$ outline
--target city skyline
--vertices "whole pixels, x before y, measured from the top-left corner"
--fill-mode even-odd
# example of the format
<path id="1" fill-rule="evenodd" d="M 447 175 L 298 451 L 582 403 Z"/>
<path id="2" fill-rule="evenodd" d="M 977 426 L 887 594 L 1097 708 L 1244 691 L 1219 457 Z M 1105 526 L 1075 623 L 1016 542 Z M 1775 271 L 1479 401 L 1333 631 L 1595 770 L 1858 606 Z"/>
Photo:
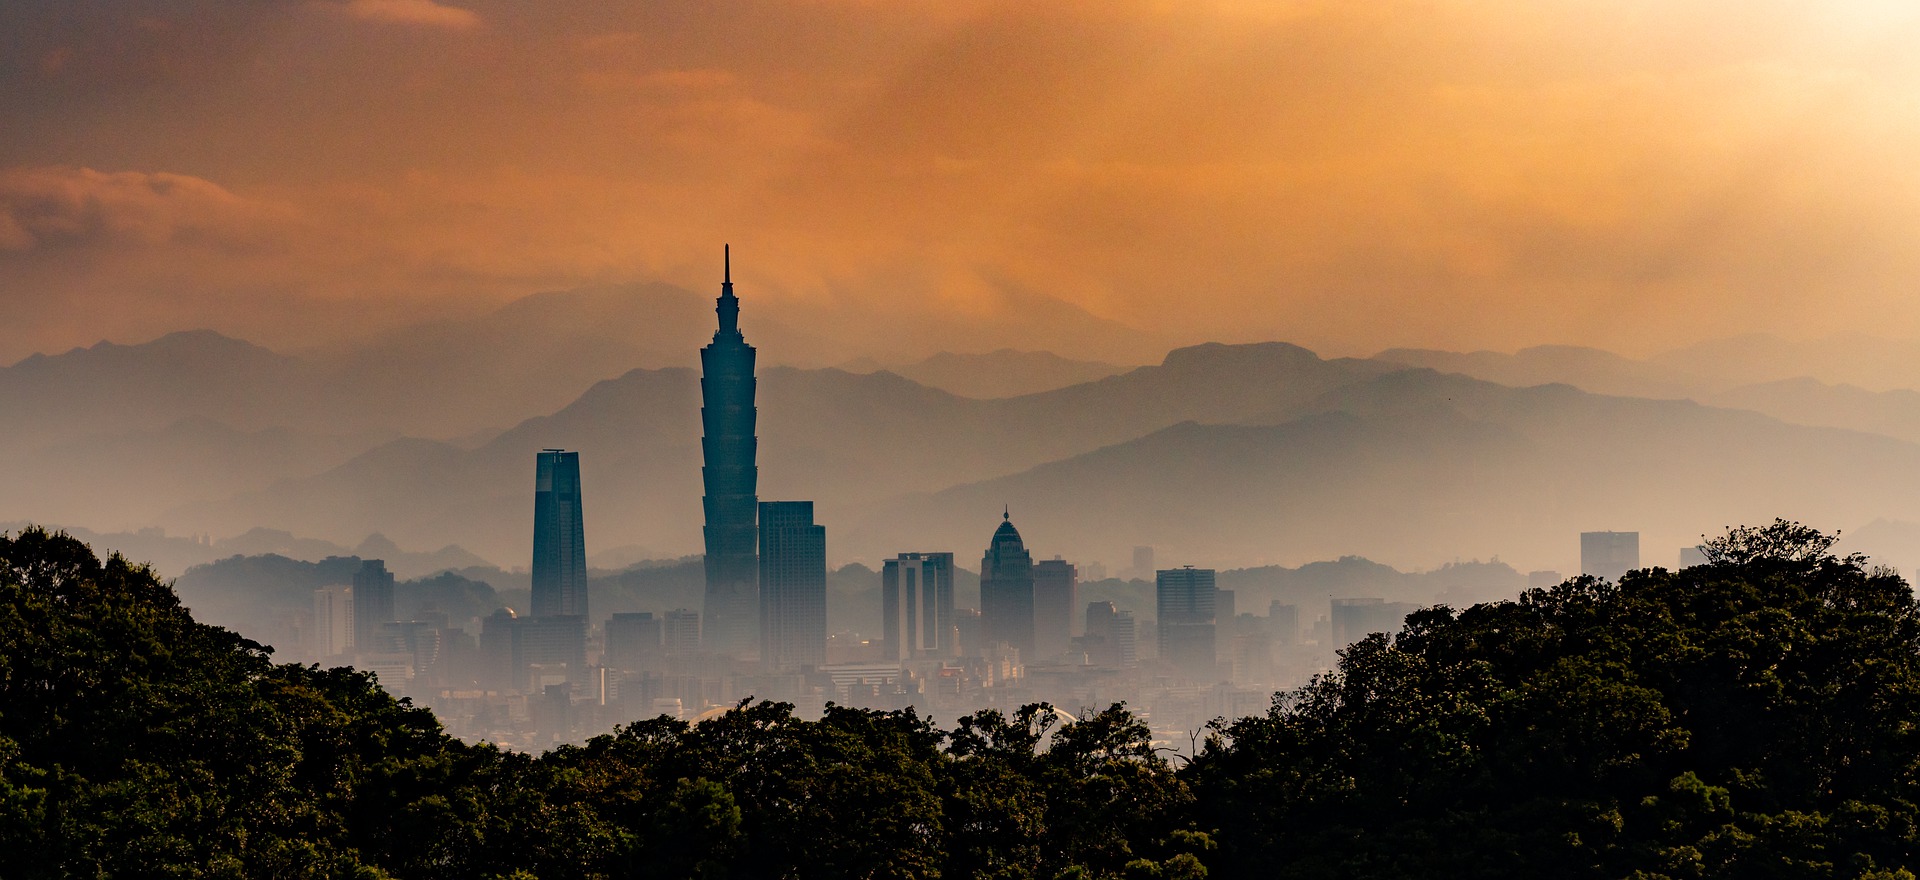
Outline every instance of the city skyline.
<path id="1" fill-rule="evenodd" d="M 1920 850 L 1920 382 L 1920 3 L 1670 0 L 1643 3 L 1281 0 L 874 3 L 867 0 L 296 0 L 67 0 L 0 4 L 0 827 L 6 877 L 472 877 L 1631 878 L 1914 880 Z"/>
<path id="2" fill-rule="evenodd" d="M 1003 370 L 1002 384 L 1020 370 L 1056 370 L 1056 378 L 1036 392 L 995 392 L 990 382 L 979 399 L 951 392 L 944 399 L 912 381 L 903 407 L 897 377 L 878 364 L 815 372 L 804 380 L 819 385 L 866 376 L 862 385 L 827 388 L 800 408 L 784 410 L 767 448 L 786 452 L 770 475 L 780 497 L 810 497 L 788 491 L 795 474 L 809 475 L 857 432 L 836 433 L 834 424 L 793 448 L 794 416 L 825 423 L 857 412 L 880 446 L 930 448 L 914 470 L 928 474 L 976 455 L 994 461 L 966 477 L 954 471 L 936 504 L 912 493 L 870 497 L 864 519 L 836 532 L 866 542 L 864 559 L 872 561 L 875 547 L 946 546 L 991 494 L 1017 500 L 1051 530 L 1081 534 L 1071 558 L 1034 559 L 1007 507 L 981 561 L 977 610 L 955 602 L 951 553 L 936 553 L 931 571 L 917 553 L 887 556 L 876 572 L 878 592 L 862 600 L 864 616 L 877 611 L 883 619 L 866 631 L 829 624 L 829 559 L 825 535 L 828 510 L 845 515 L 847 498 L 816 510 L 816 500 L 762 502 L 759 349 L 747 342 L 731 270 L 730 243 L 723 243 L 721 291 L 714 305 L 712 341 L 700 350 L 698 421 L 703 587 L 697 612 L 661 604 L 642 610 L 591 616 L 579 452 L 552 445 L 537 453 L 528 615 L 487 616 L 479 638 L 499 681 L 532 695 L 551 687 L 598 687 L 603 702 L 617 685 L 606 670 L 590 673 L 589 659 L 611 654 L 648 666 L 695 654 L 757 664 L 762 671 L 793 673 L 835 666 L 834 689 L 905 688 L 918 660 L 985 662 L 985 669 L 963 668 L 987 686 L 1015 686 L 1030 670 L 1087 663 L 1097 655 L 1124 669 L 1139 635 L 1154 634 L 1152 659 L 1193 681 L 1270 674 L 1278 629 L 1305 634 L 1307 644 L 1344 644 L 1365 628 L 1390 628 L 1410 603 L 1389 596 L 1330 596 L 1327 616 L 1278 625 L 1278 613 L 1235 615 L 1235 590 L 1214 588 L 1214 567 L 1158 569 L 1152 541 L 1177 558 L 1211 562 L 1226 548 L 1258 545 L 1218 527 L 1227 524 L 1287 536 L 1321 527 L 1314 522 L 1273 530 L 1232 512 L 1233 502 L 1185 516 L 1160 500 L 1187 497 L 1156 480 L 1214 481 L 1213 498 L 1244 475 L 1234 472 L 1243 454 L 1214 454 L 1209 436 L 1198 447 L 1161 449 L 1141 467 L 1105 476 L 1104 503 L 1085 508 L 1078 501 L 1092 486 L 1048 483 L 1056 473 L 1093 470 L 1089 462 L 1125 456 L 1117 450 L 1201 431 L 1263 432 L 1279 420 L 1278 432 L 1314 431 L 1325 406 L 1315 397 L 1356 402 L 1350 415 L 1401 417 L 1388 402 L 1411 382 L 1418 396 L 1463 395 L 1461 415 L 1484 419 L 1483 390 L 1449 386 L 1458 375 L 1493 376 L 1513 391 L 1539 396 L 1527 378 L 1569 372 L 1656 403 L 1668 389 L 1716 393 L 1729 379 L 1688 377 L 1684 366 L 1623 361 L 1594 362 L 1590 354 L 1520 353 L 1508 361 L 1479 354 L 1398 350 L 1366 362 L 1330 357 L 1281 343 L 1195 345 L 1168 352 L 1160 364 L 1137 368 L 1005 350 L 970 362 L 962 370 Z M 431 602 L 401 611 L 394 599 L 395 577 L 380 558 L 401 552 L 398 545 L 377 534 L 359 549 L 366 558 L 350 592 L 326 586 L 311 595 L 312 631 L 329 656 L 340 655 L 343 639 L 331 622 L 352 608 L 355 656 L 396 676 L 443 683 L 446 659 L 462 650 L 457 626 Z M 577 293 L 543 297 L 520 313 L 533 332 L 611 316 L 636 304 L 673 315 L 672 290 L 654 287 L 638 300 L 621 287 L 584 311 Z M 686 435 L 632 422 L 614 436 L 630 446 L 606 458 L 614 485 L 685 491 L 683 463 L 670 459 L 638 478 L 631 451 L 684 442 Z M 1137 596 L 1114 606 L 1109 585 L 1088 604 L 1078 594 L 1080 563 L 1097 572 L 1130 545 L 1133 564 L 1121 570 L 1135 582 L 1151 579 L 1157 608 L 1133 630 Z M 1612 580 L 1639 565 L 1639 532 L 1580 532 L 1581 571 Z M 771 292 L 754 312 L 786 360 L 820 356 L 806 332 L 793 333 L 794 302 L 780 291 L 777 271 L 761 278 Z M 1163 407 L 1137 424 L 1100 428 L 1074 446 L 1022 452 L 1023 443 L 1056 444 L 1045 432 L 1060 424 L 1099 425 L 1100 418 Z M 1316 470 L 1321 449 L 1365 446 L 1369 438 L 1352 436 L 1267 451 L 1280 466 Z M 1067 317 L 1117 349 L 1158 343 L 1090 313 Z M 637 529 L 627 519 L 609 530 L 618 551 L 637 561 L 632 549 L 667 536 Z M 837 485 L 864 483 L 873 449 L 848 445 Z M 528 421 L 497 438 L 526 442 L 565 424 L 560 418 Z M 1307 515 L 1317 504 L 1269 486 L 1268 496 L 1288 499 L 1272 511 L 1283 517 Z M 1019 300 L 1012 316 L 1065 314 L 1041 296 Z M 644 368 L 591 386 L 582 403 L 621 383 L 651 379 Z M 931 326 L 959 331 L 971 318 L 963 308 L 944 315 Z M 898 314 L 850 301 L 851 312 L 886 323 Z M 595 356 L 617 365 L 632 352 L 630 338 Z M 1387 432 L 1447 436 L 1448 431 L 1393 423 Z M 897 675 L 862 666 L 877 653 L 898 664 Z M 221 337 L 202 334 L 185 340 L 185 346 L 226 345 Z M 902 339 L 926 334 L 909 321 L 890 327 Z M 1295 607 L 1256 592 L 1253 607 Z M 1091 551 L 1084 536 L 1090 530 L 1107 542 L 1105 551 Z M 1567 535 L 1565 522 L 1533 527 L 1542 534 Z M 1224 469 L 1215 475 L 1188 469 L 1189 460 Z M 845 329 L 857 336 L 873 327 L 854 320 Z M 619 636 L 602 645 L 602 619 Z M 1465 521 L 1446 526 L 1473 535 L 1477 526 Z M 771 374 L 790 384 L 795 371 L 775 368 Z M 1513 572 L 1490 553 L 1489 570 Z M 925 422 L 900 434 L 902 417 Z M 1528 583 L 1553 573 L 1536 569 L 1525 574 Z M 1290 488 L 1300 477 L 1280 474 L 1279 485 Z M 609 497 L 630 505 L 631 493 L 615 491 Z M 704 702 L 707 698 L 685 693 L 673 699 Z M 968 399 L 992 405 L 967 412 Z M 672 410 L 657 396 L 652 412 Z M 1098 518 L 1122 516 L 1121 529 Z M 934 351 L 921 341 L 904 350 Z M 1081 624 L 1099 620 L 1098 634 Z M 877 524 L 893 529 L 876 538 Z M 1216 543 L 1195 545 L 1200 534 Z M 658 324 L 670 331 L 676 318 Z"/>

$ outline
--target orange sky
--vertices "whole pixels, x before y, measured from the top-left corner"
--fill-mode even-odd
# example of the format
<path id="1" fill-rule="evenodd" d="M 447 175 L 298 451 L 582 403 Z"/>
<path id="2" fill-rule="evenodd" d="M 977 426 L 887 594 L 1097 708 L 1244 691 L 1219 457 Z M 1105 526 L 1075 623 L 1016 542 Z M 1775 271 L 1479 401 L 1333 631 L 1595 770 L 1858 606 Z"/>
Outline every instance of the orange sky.
<path id="1" fill-rule="evenodd" d="M 406 0 L 75 3 L 0 6 L 0 358 L 205 325 L 288 349 L 418 318 L 478 309 L 520 294 L 602 281 L 665 279 L 711 293 L 720 241 L 733 241 L 743 292 L 805 303 L 887 302 L 935 311 L 997 309 L 999 290 L 1037 290 L 1172 341 L 1282 339 L 1345 355 L 1396 345 L 1506 349 L 1546 342 L 1598 345 L 1636 354 L 1742 332 L 1920 334 L 1920 7 L 1907 2 L 1283 2 L 888 3 L 857 0 L 463 3 Z"/>

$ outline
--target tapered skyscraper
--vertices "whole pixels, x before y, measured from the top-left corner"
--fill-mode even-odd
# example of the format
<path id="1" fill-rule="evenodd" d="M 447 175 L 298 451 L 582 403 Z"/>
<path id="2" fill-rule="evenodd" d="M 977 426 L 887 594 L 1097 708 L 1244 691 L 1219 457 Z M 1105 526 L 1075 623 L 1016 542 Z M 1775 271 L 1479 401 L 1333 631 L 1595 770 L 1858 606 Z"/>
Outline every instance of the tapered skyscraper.
<path id="1" fill-rule="evenodd" d="M 711 344 L 702 349 L 704 527 L 706 581 L 704 619 L 707 648 L 740 657 L 758 649 L 757 468 L 756 464 L 755 349 L 746 343 L 738 326 L 739 304 L 730 281 L 730 248 L 726 253 L 725 274 L 717 307 L 719 326 Z"/>
<path id="2" fill-rule="evenodd" d="M 536 617 L 559 615 L 586 615 L 588 611 L 587 578 L 579 461 L 577 452 L 548 449 L 537 453 L 535 529 L 532 566 L 532 614 Z"/>

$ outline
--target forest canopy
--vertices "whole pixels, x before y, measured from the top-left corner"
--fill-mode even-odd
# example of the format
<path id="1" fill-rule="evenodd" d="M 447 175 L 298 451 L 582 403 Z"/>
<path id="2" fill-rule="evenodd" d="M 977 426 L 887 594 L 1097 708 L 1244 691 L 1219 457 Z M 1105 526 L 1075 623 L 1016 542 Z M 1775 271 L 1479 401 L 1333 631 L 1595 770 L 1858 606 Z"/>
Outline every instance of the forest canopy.
<path id="1" fill-rule="evenodd" d="M 535 757 L 450 738 L 429 713 L 389 696 L 366 673 L 274 663 L 270 649 L 194 619 L 152 570 L 38 528 L 0 539 L 0 844 L 9 877 L 1011 877 L 1912 877 L 1920 815 L 1920 619 L 1908 584 L 1858 557 L 1834 557 L 1830 535 L 1781 521 L 1709 541 L 1707 566 L 1632 572 L 1616 583 L 1581 577 L 1504 602 L 1418 611 L 1398 636 L 1375 635 L 1343 652 L 1338 667 L 1254 717 L 1218 721 L 1197 758 L 1177 769 L 1158 756 L 1146 725 L 1121 704 L 1065 720 L 1048 705 L 976 713 L 943 730 L 918 714 L 831 707 L 820 720 L 799 719 L 788 704 L 751 701 L 698 725 L 659 717 Z"/>

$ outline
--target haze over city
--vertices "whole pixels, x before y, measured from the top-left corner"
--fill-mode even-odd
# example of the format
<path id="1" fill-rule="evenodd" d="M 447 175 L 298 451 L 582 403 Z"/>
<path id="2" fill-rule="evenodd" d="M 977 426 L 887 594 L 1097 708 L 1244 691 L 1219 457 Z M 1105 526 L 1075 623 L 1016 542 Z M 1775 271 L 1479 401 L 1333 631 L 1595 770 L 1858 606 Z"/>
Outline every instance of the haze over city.
<path id="1" fill-rule="evenodd" d="M 0 849 L 33 855 L 29 876 L 109 875 L 222 863 L 247 876 L 1061 876 L 1750 876 L 1757 869 L 1891 880 L 1919 861 L 1920 679 L 1920 389 L 1920 7 L 1902 3 L 1048 2 L 326 0 L 85 2 L 0 5 L 0 805 Z"/>

